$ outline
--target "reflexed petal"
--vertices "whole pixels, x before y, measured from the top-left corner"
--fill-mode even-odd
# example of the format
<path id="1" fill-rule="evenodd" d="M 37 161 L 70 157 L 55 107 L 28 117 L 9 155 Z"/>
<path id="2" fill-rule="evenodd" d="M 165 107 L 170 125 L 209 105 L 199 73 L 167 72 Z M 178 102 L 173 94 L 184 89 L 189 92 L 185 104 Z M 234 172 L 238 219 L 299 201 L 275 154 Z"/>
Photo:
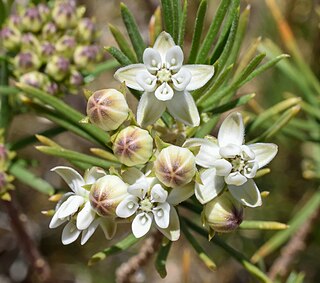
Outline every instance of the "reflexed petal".
<path id="1" fill-rule="evenodd" d="M 174 71 L 178 71 L 181 67 L 183 62 L 184 56 L 181 47 L 176 45 L 176 46 L 171 47 L 167 52 L 165 57 L 166 67 L 171 70 Z"/>
<path id="2" fill-rule="evenodd" d="M 147 234 L 151 227 L 152 221 L 152 214 L 143 213 L 139 213 L 134 219 L 132 223 L 132 231 L 135 237 L 138 238 L 139 238 Z"/>
<path id="3" fill-rule="evenodd" d="M 145 92 L 141 97 L 141 98 L 138 105 L 137 112 L 137 121 L 140 126 L 144 127 L 151 124 L 155 123 L 161 116 L 165 110 L 165 106 L 166 107 L 164 102 L 159 100 L 155 97 L 154 93 L 149 93 Z"/>
<path id="4" fill-rule="evenodd" d="M 172 189 L 168 196 L 167 201 L 169 204 L 173 205 L 177 205 L 182 202 L 188 199 L 194 194 L 194 190 L 195 184 L 192 182 L 182 187 L 177 187 L 179 188 Z"/>
<path id="5" fill-rule="evenodd" d="M 170 205 L 166 202 L 159 204 L 157 207 L 152 210 L 154 217 L 156 223 L 158 227 L 162 228 L 166 228 L 169 226 L 170 216 Z"/>
<path id="6" fill-rule="evenodd" d="M 65 218 L 62 219 L 58 217 L 58 213 L 56 212 L 53 216 L 50 222 L 49 227 L 50 228 L 52 229 L 57 227 L 66 222 L 68 220 Z"/>
<path id="7" fill-rule="evenodd" d="M 151 190 L 151 201 L 154 202 L 162 203 L 166 201 L 168 194 L 168 192 L 164 189 L 163 188 L 160 184 L 157 184 L 153 186 Z"/>
<path id="8" fill-rule="evenodd" d="M 214 74 L 214 67 L 210 65 L 185 65 L 183 66 L 182 66 L 181 70 L 188 70 L 191 74 L 191 80 L 187 88 L 188 91 L 192 91 L 200 88 L 206 84 L 212 77 Z"/>
<path id="9" fill-rule="evenodd" d="M 81 231 L 79 231 L 76 227 L 74 223 L 70 222 L 64 227 L 62 234 L 62 243 L 65 245 L 67 245 L 77 240 L 78 236 L 80 235 Z"/>
<path id="10" fill-rule="evenodd" d="M 163 229 L 159 227 L 158 228 L 159 231 L 170 240 L 172 241 L 176 241 L 179 239 L 180 235 L 180 224 L 179 217 L 177 213 L 175 208 L 172 206 L 171 205 L 170 212 L 170 219 L 168 228 Z"/>
<path id="11" fill-rule="evenodd" d="M 145 175 L 139 170 L 137 168 L 131 167 L 122 174 L 122 178 L 124 182 L 130 184 L 130 185 L 135 183 L 136 182 L 140 179 L 144 179 L 145 177 Z"/>
<path id="12" fill-rule="evenodd" d="M 180 71 L 171 77 L 172 79 L 173 85 L 175 90 L 180 91 L 184 91 L 189 83 L 190 83 L 191 77 L 191 75 L 189 71 L 185 69 L 181 69 Z"/>
<path id="13" fill-rule="evenodd" d="M 94 221 L 96 214 L 94 210 L 92 208 L 89 201 L 87 201 L 85 205 L 79 213 L 78 213 L 76 221 L 76 225 L 79 230 L 84 230 L 88 228 L 90 224 Z"/>
<path id="14" fill-rule="evenodd" d="M 146 48 L 143 54 L 143 60 L 144 64 L 148 70 L 154 74 L 157 70 L 161 68 L 162 64 L 162 60 L 160 54 L 156 49 L 152 48 Z"/>
<path id="15" fill-rule="evenodd" d="M 97 228 L 99 224 L 100 220 L 101 219 L 96 219 L 88 228 L 82 231 L 81 240 L 81 245 L 84 245 L 90 238 L 93 234 Z"/>
<path id="16" fill-rule="evenodd" d="M 241 147 L 237 145 L 233 144 L 229 143 L 231 144 L 226 145 L 222 147 L 220 147 L 220 152 L 219 150 L 220 155 L 224 158 L 233 158 L 237 155 L 240 155 L 241 153 Z"/>
<path id="17" fill-rule="evenodd" d="M 136 79 L 136 75 L 142 71 L 146 70 L 146 66 L 143 64 L 134 64 L 123 67 L 117 70 L 114 75 L 115 79 L 116 79 L 122 83 L 124 82 L 125 83 L 127 87 L 140 91 L 143 91 L 143 89 L 138 83 Z"/>
<path id="18" fill-rule="evenodd" d="M 117 228 L 117 224 L 113 218 L 102 218 L 104 219 L 100 219 L 100 225 L 103 231 L 106 238 L 107 239 L 109 240 L 113 238 L 116 232 Z"/>
<path id="19" fill-rule="evenodd" d="M 261 196 L 259 191 L 254 181 L 250 179 L 247 182 L 240 186 L 235 186 L 229 185 L 228 188 L 230 192 L 233 196 L 235 198 L 239 201 L 244 205 L 246 206 L 253 207 L 261 206 L 262 204 Z"/>
<path id="20" fill-rule="evenodd" d="M 141 72 L 137 74 L 136 79 L 138 83 L 145 91 L 149 92 L 153 92 L 156 88 L 156 86 L 157 78 L 149 73 L 146 69 L 145 71 L 141 71 Z"/>
<path id="21" fill-rule="evenodd" d="M 228 185 L 232 185 L 239 186 L 243 184 L 247 181 L 247 178 L 240 173 L 238 172 L 234 172 L 225 177 L 225 181 Z"/>
<path id="22" fill-rule="evenodd" d="M 192 96 L 186 91 L 184 92 L 176 92 L 172 99 L 168 102 L 166 103 L 168 110 L 173 117 L 177 120 L 187 125 L 194 127 L 198 126 L 200 123 L 200 118 L 197 107 L 194 101 Z"/>
<path id="23" fill-rule="evenodd" d="M 174 94 L 174 92 L 172 88 L 170 87 L 168 83 L 164 82 L 156 89 L 155 93 L 155 97 L 159 100 L 164 101 L 171 100 Z"/>
<path id="24" fill-rule="evenodd" d="M 219 146 L 215 143 L 206 139 L 194 138 L 190 138 L 192 139 L 188 139 L 184 144 L 183 147 L 195 147 L 200 146 L 200 150 L 196 156 L 196 164 L 200 165 L 202 167 L 206 168 L 213 167 L 214 163 L 217 159 L 221 159 L 221 157 L 219 153 Z"/>
<path id="25" fill-rule="evenodd" d="M 244 126 L 241 114 L 236 112 L 231 114 L 223 121 L 219 130 L 218 137 L 219 146 L 222 147 L 226 146 L 229 144 L 234 144 L 240 146 L 243 144 L 244 138 Z"/>
<path id="26" fill-rule="evenodd" d="M 86 194 L 86 190 L 81 187 L 85 184 L 84 180 L 82 177 L 77 171 L 70 167 L 62 166 L 58 166 L 50 170 L 61 176 L 71 189 L 74 192 L 79 195 L 83 195 Z"/>
<path id="27" fill-rule="evenodd" d="M 231 172 L 232 168 L 232 167 L 231 163 L 224 159 L 219 159 L 215 161 L 214 162 L 214 166 L 216 170 L 216 174 L 219 176 L 226 176 Z"/>
<path id="28" fill-rule="evenodd" d="M 65 202 L 63 202 L 57 211 L 58 217 L 61 218 L 65 218 L 75 213 L 84 202 L 84 198 L 82 196 L 72 195 L 74 196 L 70 196 Z"/>
<path id="29" fill-rule="evenodd" d="M 116 209 L 116 215 L 119 217 L 123 218 L 127 218 L 133 215 L 137 210 L 139 206 L 137 197 L 133 196 L 129 195 L 131 196 L 127 196 L 125 199 L 120 202 Z"/>
<path id="30" fill-rule="evenodd" d="M 100 178 L 105 176 L 106 174 L 106 173 L 102 168 L 98 167 L 92 167 L 92 168 L 86 171 L 84 177 L 85 183 L 88 184 L 92 184 L 98 180 Z"/>
<path id="31" fill-rule="evenodd" d="M 174 40 L 172 38 L 170 34 L 163 31 L 164 32 L 161 32 L 157 38 L 153 47 L 155 49 L 160 53 L 161 57 L 163 62 L 165 62 L 165 57 L 168 50 L 174 46 L 175 46 Z"/>
<path id="32" fill-rule="evenodd" d="M 252 144 L 247 146 L 253 151 L 255 155 L 255 159 L 258 163 L 259 167 L 259 169 L 264 166 L 268 164 L 275 156 L 276 155 L 278 150 L 278 146 L 274 144 L 270 143 L 255 143 L 257 144 Z"/>
<path id="33" fill-rule="evenodd" d="M 201 204 L 204 204 L 210 201 L 216 197 L 217 197 L 219 193 L 223 190 L 225 184 L 224 182 L 224 178 L 220 176 L 217 176 L 214 168 L 210 169 L 208 169 L 203 172 L 200 176 L 203 184 L 197 184 L 196 182 L 195 189 L 195 194 L 197 198 Z"/>

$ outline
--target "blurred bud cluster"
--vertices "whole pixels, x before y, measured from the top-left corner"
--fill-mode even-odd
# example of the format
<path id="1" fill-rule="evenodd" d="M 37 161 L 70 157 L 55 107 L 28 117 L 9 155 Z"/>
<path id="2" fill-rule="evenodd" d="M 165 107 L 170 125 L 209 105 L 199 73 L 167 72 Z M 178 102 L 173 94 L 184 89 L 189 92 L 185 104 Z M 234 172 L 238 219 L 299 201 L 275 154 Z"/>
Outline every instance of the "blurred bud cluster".
<path id="1" fill-rule="evenodd" d="M 75 1 L 69 1 L 61 0 L 46 4 L 30 5 L 27 7 L 17 7 L 17 11 L 8 18 L 1 31 L 2 44 L 4 49 L 12 64 L 12 72 L 15 78 L 19 81 L 41 89 L 53 95 L 60 93 L 77 93 L 79 88 L 84 82 L 83 76 L 97 63 L 103 58 L 100 49 L 96 44 L 97 34 L 94 19 L 84 17 L 85 8 L 81 6 L 77 7 Z"/>

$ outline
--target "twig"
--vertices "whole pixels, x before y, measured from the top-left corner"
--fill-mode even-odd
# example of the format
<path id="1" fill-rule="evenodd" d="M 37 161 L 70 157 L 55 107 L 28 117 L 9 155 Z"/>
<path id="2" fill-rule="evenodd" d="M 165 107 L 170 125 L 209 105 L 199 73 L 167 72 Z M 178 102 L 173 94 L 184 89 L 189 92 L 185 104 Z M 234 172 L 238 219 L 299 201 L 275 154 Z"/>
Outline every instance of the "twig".
<path id="1" fill-rule="evenodd" d="M 26 229 L 26 225 L 27 219 L 26 215 L 20 212 L 16 204 L 17 202 L 14 195 L 12 194 L 12 201 L 2 201 L 2 203 L 6 208 L 9 217 L 11 222 L 12 229 L 22 250 L 24 253 L 33 271 L 37 277 L 39 282 L 50 282 L 51 273 L 50 268 L 48 264 L 42 256 L 39 251 L 35 243 L 30 236 Z"/>
<path id="2" fill-rule="evenodd" d="M 146 264 L 152 255 L 159 249 L 163 235 L 159 231 L 155 231 L 150 237 L 146 239 L 139 252 L 136 256 L 131 257 L 127 262 L 122 264 L 116 271 L 116 283 L 133 283 L 132 277 L 138 270 L 140 268 Z"/>

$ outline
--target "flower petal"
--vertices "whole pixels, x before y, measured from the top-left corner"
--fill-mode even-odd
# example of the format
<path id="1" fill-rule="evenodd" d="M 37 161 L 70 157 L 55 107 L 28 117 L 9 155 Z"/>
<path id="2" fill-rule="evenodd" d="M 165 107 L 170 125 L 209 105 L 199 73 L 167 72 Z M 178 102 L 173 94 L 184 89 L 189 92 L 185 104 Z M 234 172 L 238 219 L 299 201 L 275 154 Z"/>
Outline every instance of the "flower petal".
<path id="1" fill-rule="evenodd" d="M 120 202 L 116 209 L 116 215 L 119 217 L 123 218 L 127 218 L 133 215 L 137 210 L 139 206 L 137 197 L 129 195 L 130 196 L 128 196 Z"/>
<path id="2" fill-rule="evenodd" d="M 219 154 L 224 158 L 233 158 L 237 155 L 240 155 L 241 153 L 241 147 L 237 145 L 229 143 L 229 144 L 222 147 L 220 147 Z"/>
<path id="3" fill-rule="evenodd" d="M 149 183 L 146 177 L 138 179 L 134 184 L 133 184 L 128 187 L 127 192 L 132 195 L 141 199 L 143 199 L 148 191 L 149 189 Z"/>
<path id="4" fill-rule="evenodd" d="M 171 47 L 175 46 L 174 40 L 173 39 L 170 34 L 163 31 L 164 32 L 161 32 L 157 38 L 153 47 L 155 49 L 160 53 L 162 60 L 162 62 L 165 62 L 165 58 L 166 54 Z"/>
<path id="5" fill-rule="evenodd" d="M 169 204 L 173 205 L 177 205 L 182 202 L 188 199 L 194 194 L 194 190 L 195 184 L 192 182 L 182 187 L 180 187 L 172 189 L 168 196 L 167 201 Z"/>
<path id="6" fill-rule="evenodd" d="M 171 88 L 167 82 L 163 82 L 155 91 L 155 96 L 158 100 L 163 101 L 171 100 L 174 94 L 174 92 L 172 88 Z"/>
<path id="7" fill-rule="evenodd" d="M 176 45 L 176 46 L 171 47 L 167 52 L 165 57 L 166 67 L 171 70 L 175 72 L 179 70 L 181 67 L 183 63 L 184 56 L 181 47 Z"/>
<path id="8" fill-rule="evenodd" d="M 248 178 L 254 178 L 258 169 L 259 169 L 258 163 L 257 162 L 253 162 L 251 163 L 246 166 L 245 165 L 244 172 L 244 176 Z"/>
<path id="9" fill-rule="evenodd" d="M 190 82 L 191 78 L 191 74 L 188 70 L 184 69 L 181 69 L 180 71 L 171 77 L 173 84 L 174 89 L 178 91 L 184 91 L 187 87 L 187 86 Z"/>
<path id="10" fill-rule="evenodd" d="M 211 168 L 213 169 L 206 169 L 200 176 L 203 184 L 200 184 L 196 183 L 195 188 L 195 194 L 197 198 L 201 204 L 204 204 L 210 201 L 216 197 L 217 197 L 219 193 L 223 190 L 225 184 L 224 182 L 224 178 L 216 175 L 216 171 L 215 168 Z"/>
<path id="11" fill-rule="evenodd" d="M 218 142 L 220 147 L 223 147 L 228 145 L 229 144 L 234 144 L 240 146 L 243 144 L 244 138 L 244 126 L 241 114 L 237 112 L 230 114 L 223 122 L 219 130 L 218 137 Z"/>
<path id="12" fill-rule="evenodd" d="M 143 54 L 143 62 L 147 69 L 153 74 L 158 70 L 160 69 L 162 65 L 162 61 L 160 53 L 155 49 L 153 48 L 146 48 Z"/>
<path id="13" fill-rule="evenodd" d="M 206 84 L 212 77 L 214 74 L 214 67 L 211 65 L 185 65 L 183 66 L 182 66 L 181 70 L 188 70 L 191 74 L 191 80 L 187 88 L 188 91 L 192 91 L 200 88 Z"/>
<path id="14" fill-rule="evenodd" d="M 81 238 L 81 245 L 84 245 L 91 237 L 97 228 L 100 222 L 100 219 L 97 219 L 93 222 L 92 222 L 88 228 L 82 231 Z"/>
<path id="15" fill-rule="evenodd" d="M 169 226 L 170 216 L 170 205 L 166 202 L 162 203 L 161 203 L 156 207 L 152 210 L 152 212 L 154 216 L 155 221 L 158 227 L 165 229 L 166 228 Z"/>
<path id="16" fill-rule="evenodd" d="M 78 213 L 76 221 L 76 225 L 79 230 L 84 230 L 88 228 L 90 224 L 94 221 L 96 214 L 94 210 L 92 208 L 89 201 L 87 201 L 85 205 L 79 213 Z"/>
<path id="17" fill-rule="evenodd" d="M 138 181 L 140 179 L 146 178 L 145 177 L 145 175 L 138 169 L 134 167 L 131 167 L 122 174 L 122 178 L 124 182 L 129 184 L 131 185 Z"/>
<path id="18" fill-rule="evenodd" d="M 84 177 L 85 184 L 92 184 L 98 180 L 100 178 L 105 176 L 106 174 L 106 173 L 102 168 L 98 167 L 92 167 L 92 168 L 86 171 Z"/>
<path id="19" fill-rule="evenodd" d="M 138 105 L 137 112 L 137 121 L 140 126 L 144 127 L 151 124 L 155 123 L 161 116 L 165 110 L 165 103 L 159 100 L 155 97 L 154 93 L 149 93 L 145 92 L 141 97 L 141 98 Z"/>
<path id="20" fill-rule="evenodd" d="M 78 195 L 86 195 L 86 190 L 81 186 L 85 185 L 85 182 L 83 178 L 77 171 L 70 167 L 62 166 L 58 166 L 50 170 L 54 172 L 61 176 L 71 189 L 72 191 Z"/>
<path id="21" fill-rule="evenodd" d="M 82 196 L 72 195 L 74 196 L 70 196 L 65 202 L 63 202 L 57 211 L 58 217 L 61 218 L 65 218 L 75 213 L 84 202 L 84 198 Z"/>
<path id="22" fill-rule="evenodd" d="M 235 186 L 229 185 L 228 188 L 230 192 L 233 196 L 235 198 L 244 205 L 250 207 L 254 207 L 261 206 L 262 204 L 261 196 L 259 191 L 254 181 L 250 179 L 247 182 L 240 186 Z"/>
<path id="23" fill-rule="evenodd" d="M 156 184 L 152 187 L 151 192 L 151 201 L 153 202 L 162 203 L 166 201 L 168 194 L 168 192 L 164 189 L 163 188 L 160 184 Z"/>
<path id="24" fill-rule="evenodd" d="M 151 227 L 152 221 L 152 214 L 145 213 L 143 212 L 144 213 L 139 213 L 134 219 L 132 223 L 132 231 L 135 237 L 138 238 L 139 238 L 147 234 Z"/>
<path id="25" fill-rule="evenodd" d="M 67 245 L 75 241 L 76 241 L 79 236 L 81 232 L 77 229 L 75 224 L 71 222 L 69 222 L 64 228 L 62 234 L 62 243 L 65 245 Z"/>
<path id="26" fill-rule="evenodd" d="M 219 159 L 215 161 L 214 162 L 214 166 L 216 170 L 216 174 L 219 176 L 226 176 L 231 172 L 232 168 L 232 167 L 231 163 L 224 159 Z"/>
<path id="27" fill-rule="evenodd" d="M 197 107 L 195 103 L 191 94 L 186 91 L 182 92 L 176 92 L 172 99 L 168 102 L 166 103 L 169 113 L 177 120 L 187 125 L 194 127 L 198 126 L 200 123 L 200 118 Z"/>
<path id="28" fill-rule="evenodd" d="M 244 184 L 247 180 L 248 179 L 239 172 L 234 172 L 225 177 L 225 181 L 228 185 L 232 185 L 239 186 Z"/>
<path id="29" fill-rule="evenodd" d="M 143 89 L 145 91 L 149 92 L 153 92 L 156 88 L 157 78 L 149 73 L 147 70 L 145 70 L 138 73 L 137 72 L 136 79 L 138 83 Z"/>
<path id="30" fill-rule="evenodd" d="M 122 83 L 124 82 L 125 83 L 127 87 L 140 91 L 143 91 L 143 89 L 138 83 L 136 79 L 136 75 L 140 72 L 146 70 L 146 66 L 143 64 L 133 64 L 121 68 L 116 71 L 114 75 L 115 79 L 116 79 Z"/>
<path id="31" fill-rule="evenodd" d="M 58 217 L 58 213 L 56 212 L 53 216 L 50 222 L 49 227 L 51 229 L 55 228 L 66 222 L 67 220 L 66 218 L 62 218 L 62 219 Z"/>
<path id="32" fill-rule="evenodd" d="M 113 238 L 115 234 L 117 229 L 117 225 L 116 221 L 112 218 L 109 218 L 107 217 L 100 220 L 100 225 L 103 231 L 106 238 L 107 239 L 109 240 Z"/>
<path id="33" fill-rule="evenodd" d="M 278 147 L 276 144 L 268 143 L 255 143 L 257 144 L 252 144 L 247 146 L 253 151 L 255 155 L 255 159 L 258 163 L 259 168 L 260 168 L 266 165 L 274 158 L 277 153 L 278 149 Z"/>
<path id="34" fill-rule="evenodd" d="M 159 227 L 158 228 L 159 231 L 171 241 L 176 241 L 179 239 L 180 235 L 180 224 L 179 217 L 176 210 L 173 206 L 171 206 L 170 211 L 170 218 L 169 225 L 167 228 L 163 229 Z"/>

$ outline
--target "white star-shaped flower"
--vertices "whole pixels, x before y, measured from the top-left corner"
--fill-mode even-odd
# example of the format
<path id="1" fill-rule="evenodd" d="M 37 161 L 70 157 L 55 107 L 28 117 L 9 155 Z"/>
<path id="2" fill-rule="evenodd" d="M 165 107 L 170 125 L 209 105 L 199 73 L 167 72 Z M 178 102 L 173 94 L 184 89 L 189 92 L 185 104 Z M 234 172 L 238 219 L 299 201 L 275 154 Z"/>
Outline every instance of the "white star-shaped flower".
<path id="1" fill-rule="evenodd" d="M 125 83 L 130 88 L 144 92 L 138 105 L 137 114 L 137 120 L 140 126 L 146 126 L 152 124 L 158 120 L 167 107 L 170 114 L 177 120 L 187 125 L 194 126 L 198 126 L 200 122 L 199 114 L 195 103 L 189 91 L 193 91 L 202 87 L 210 80 L 214 73 L 214 67 L 210 65 L 183 65 L 184 56 L 181 47 L 175 44 L 169 33 L 162 32 L 158 37 L 153 47 L 145 49 L 143 56 L 143 64 L 134 64 L 118 69 L 114 76 L 118 80 Z"/>
<path id="2" fill-rule="evenodd" d="M 232 196 L 246 206 L 252 207 L 256 207 L 262 204 L 260 193 L 255 183 L 252 179 L 255 177 L 257 170 L 269 163 L 273 159 L 277 153 L 278 149 L 277 145 L 270 143 L 260 143 L 244 145 L 244 124 L 240 113 L 231 113 L 223 122 L 219 131 L 217 140 L 203 139 L 188 139 L 183 146 L 188 147 L 200 146 L 200 150 L 196 157 L 196 163 L 205 169 L 201 174 L 201 178 L 202 184 L 196 184 L 195 189 L 196 196 L 201 203 L 204 204 L 215 198 L 222 191 L 226 184 Z"/>

